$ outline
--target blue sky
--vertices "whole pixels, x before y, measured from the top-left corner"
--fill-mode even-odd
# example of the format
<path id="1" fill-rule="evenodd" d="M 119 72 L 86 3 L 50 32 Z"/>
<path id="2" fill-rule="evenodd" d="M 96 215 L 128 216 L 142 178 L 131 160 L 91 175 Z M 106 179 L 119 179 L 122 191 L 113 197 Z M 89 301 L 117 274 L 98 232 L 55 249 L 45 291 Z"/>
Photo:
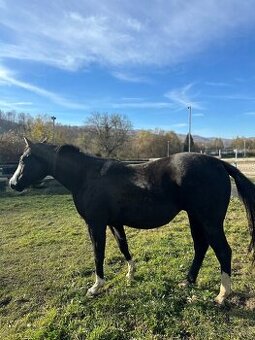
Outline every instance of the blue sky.
<path id="1" fill-rule="evenodd" d="M 125 114 L 137 129 L 150 129 L 159 128 L 187 134 L 188 126 L 188 106 L 192 106 L 192 134 L 220 137 L 255 136 L 255 0 L 149 0 L 106 0 L 102 1 L 86 0 L 37 0 L 0 0 L 0 109 L 6 111 L 12 109 L 34 115 L 41 114 L 55 115 L 58 122 L 66 124 L 83 124 L 92 111 Z"/>

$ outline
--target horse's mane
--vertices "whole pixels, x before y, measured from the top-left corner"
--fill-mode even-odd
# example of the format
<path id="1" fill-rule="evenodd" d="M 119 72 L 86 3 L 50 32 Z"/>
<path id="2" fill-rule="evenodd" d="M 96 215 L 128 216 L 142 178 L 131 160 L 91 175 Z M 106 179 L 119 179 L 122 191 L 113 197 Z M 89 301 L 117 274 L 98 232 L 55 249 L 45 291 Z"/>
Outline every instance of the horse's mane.
<path id="1" fill-rule="evenodd" d="M 64 144 L 56 147 L 56 151 L 57 153 L 66 152 L 74 153 L 81 152 L 81 151 L 78 147 L 71 144 Z"/>
<path id="2" fill-rule="evenodd" d="M 111 158 L 106 158 L 98 156 L 95 155 L 87 152 L 85 152 L 78 147 L 71 144 L 64 144 L 56 148 L 56 152 L 60 155 L 63 154 L 67 154 L 79 155 L 82 159 L 82 157 L 87 159 L 103 161 L 110 161 L 123 164 L 119 160 Z"/>
<path id="3" fill-rule="evenodd" d="M 75 155 L 80 154 L 78 155 L 83 156 L 95 159 L 99 158 L 101 157 L 97 157 L 92 154 L 82 151 L 80 148 L 71 144 L 64 144 L 56 148 L 56 151 L 59 155 L 68 153 L 69 154 L 73 154 Z"/>
<path id="4" fill-rule="evenodd" d="M 93 169 L 98 169 L 101 176 L 107 173 L 111 172 L 111 174 L 119 174 L 121 169 L 121 171 L 132 172 L 132 169 L 122 162 L 118 160 L 109 158 L 105 158 L 99 157 L 89 153 L 83 152 L 79 147 L 69 144 L 65 144 L 60 146 L 55 149 L 58 156 L 66 161 L 72 162 L 70 164 L 75 160 L 81 167 L 90 165 L 95 164 L 93 165 L 97 167 Z"/>

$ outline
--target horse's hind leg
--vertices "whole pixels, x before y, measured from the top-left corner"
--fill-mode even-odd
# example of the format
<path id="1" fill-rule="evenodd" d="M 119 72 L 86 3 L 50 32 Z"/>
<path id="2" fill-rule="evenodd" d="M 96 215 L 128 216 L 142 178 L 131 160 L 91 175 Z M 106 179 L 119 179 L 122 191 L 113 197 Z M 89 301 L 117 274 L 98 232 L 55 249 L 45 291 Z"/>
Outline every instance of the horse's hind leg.
<path id="1" fill-rule="evenodd" d="M 224 302 L 224 300 L 228 297 L 231 292 L 231 256 L 232 252 L 230 247 L 226 239 L 223 228 L 223 225 L 221 225 L 220 228 L 211 229 L 208 233 L 208 240 L 210 245 L 213 249 L 221 267 L 221 282 L 220 291 L 218 295 L 215 299 L 215 303 L 216 302 L 220 304 Z"/>
<path id="2" fill-rule="evenodd" d="M 134 276 L 135 266 L 129 251 L 128 245 L 124 228 L 121 224 L 120 226 L 110 226 L 110 230 L 111 230 L 117 242 L 119 248 L 128 263 L 128 272 L 126 276 L 127 276 L 128 281 L 130 281 L 132 280 Z"/>
<path id="3" fill-rule="evenodd" d="M 191 233 L 193 239 L 194 245 L 194 252 L 195 252 L 193 260 L 187 276 L 187 283 L 195 283 L 197 277 L 203 261 L 207 250 L 209 246 L 206 236 L 201 225 L 198 220 L 196 220 L 193 216 L 189 214 L 189 219 L 190 223 Z"/>

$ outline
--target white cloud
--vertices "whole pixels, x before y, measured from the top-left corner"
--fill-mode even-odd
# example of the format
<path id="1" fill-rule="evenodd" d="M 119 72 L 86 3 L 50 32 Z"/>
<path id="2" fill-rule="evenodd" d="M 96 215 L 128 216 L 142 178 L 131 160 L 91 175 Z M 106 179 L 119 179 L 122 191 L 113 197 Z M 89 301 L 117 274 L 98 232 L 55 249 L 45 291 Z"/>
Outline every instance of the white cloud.
<path id="1" fill-rule="evenodd" d="M 250 112 L 245 112 L 244 115 L 246 115 L 255 116 L 255 111 L 248 111 Z"/>
<path id="2" fill-rule="evenodd" d="M 153 109 L 156 109 L 173 108 L 173 106 L 171 103 L 167 102 L 159 102 L 141 101 L 142 102 L 134 101 L 136 102 L 117 103 L 113 103 L 111 104 L 112 108 L 116 109 L 127 108 Z"/>
<path id="3" fill-rule="evenodd" d="M 156 65 L 160 66 L 171 65 L 190 59 L 193 55 L 204 50 L 214 44 L 232 36 L 237 32 L 254 27 L 254 0 L 241 1 L 237 0 L 224 0 L 220 1 L 204 0 L 181 1 L 170 0 L 152 1 L 142 0 L 136 3 L 125 0 L 120 1 L 108 0 L 107 2 L 90 0 L 71 1 L 65 2 L 58 0 L 52 1 L 48 0 L 33 2 L 33 7 L 30 0 L 24 0 L 20 2 L 13 0 L 4 1 L 0 0 L 0 22 L 9 34 L 5 36 L 0 45 L 0 58 L 11 58 L 35 61 L 52 65 L 56 67 L 74 70 L 96 63 L 113 67 L 124 66 L 145 66 Z"/>
<path id="4" fill-rule="evenodd" d="M 3 8 L 1 9 L 6 8 L 6 5 L 4 0 L 0 0 L 0 8 Z"/>
<path id="5" fill-rule="evenodd" d="M 204 117 L 204 114 L 202 113 L 193 113 L 192 116 L 195 117 Z"/>
<path id="6" fill-rule="evenodd" d="M 126 102 L 127 101 L 132 101 L 136 102 L 143 101 L 146 99 L 143 97 L 122 97 L 121 100 Z"/>
<path id="7" fill-rule="evenodd" d="M 166 97 L 175 105 L 176 109 L 182 109 L 186 108 L 191 105 L 192 109 L 195 109 L 199 110 L 203 109 L 202 104 L 198 101 L 194 99 L 197 97 L 197 94 L 192 94 L 190 90 L 191 90 L 194 85 L 195 84 L 191 83 L 184 86 L 184 87 L 171 90 L 165 94 L 165 98 Z"/>
<path id="8" fill-rule="evenodd" d="M 247 94 L 234 93 L 232 94 L 228 94 L 224 95 L 218 94 L 220 95 L 206 95 L 206 97 L 215 99 L 230 100 L 250 101 L 255 101 L 255 96 Z"/>
<path id="9" fill-rule="evenodd" d="M 170 126 L 173 128 L 183 128 L 188 126 L 188 124 L 186 123 L 177 123 Z"/>
<path id="10" fill-rule="evenodd" d="M 230 84 L 223 82 L 214 82 L 208 81 L 204 83 L 206 84 L 206 85 L 214 87 L 227 87 L 231 86 Z"/>
<path id="11" fill-rule="evenodd" d="M 34 85 L 23 81 L 18 80 L 9 70 L 1 66 L 0 67 L 0 84 L 7 86 L 5 85 L 13 86 L 24 89 L 28 91 L 49 99 L 53 102 L 62 106 L 65 107 L 73 109 L 87 109 L 87 106 L 77 103 L 70 101 L 59 95 L 55 93 Z"/>
<path id="12" fill-rule="evenodd" d="M 7 100 L 0 100 L 0 106 L 6 108 L 13 109 L 17 107 L 21 108 L 22 107 L 24 108 L 25 107 L 33 105 L 33 103 L 31 102 L 23 102 L 25 101 L 21 102 L 22 101 L 18 102 Z"/>
<path id="13" fill-rule="evenodd" d="M 118 73 L 117 71 L 112 73 L 113 76 L 118 79 L 121 80 L 128 82 L 139 83 L 149 83 L 151 82 L 148 78 L 141 76 L 134 75 L 129 73 L 119 72 Z"/>

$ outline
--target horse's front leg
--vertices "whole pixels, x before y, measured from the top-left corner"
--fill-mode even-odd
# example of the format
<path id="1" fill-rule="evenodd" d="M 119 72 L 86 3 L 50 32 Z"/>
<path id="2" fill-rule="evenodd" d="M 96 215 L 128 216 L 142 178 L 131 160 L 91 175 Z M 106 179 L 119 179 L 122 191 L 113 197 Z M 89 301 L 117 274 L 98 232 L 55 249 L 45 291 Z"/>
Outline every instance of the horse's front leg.
<path id="1" fill-rule="evenodd" d="M 89 232 L 93 247 L 94 252 L 96 275 L 96 279 L 94 285 L 90 288 L 89 288 L 87 292 L 87 296 L 94 296 L 98 294 L 104 285 L 105 282 L 104 277 L 104 271 L 103 267 L 105 254 L 106 232 L 106 225 L 102 225 L 90 224 L 89 227 Z"/>
<path id="2" fill-rule="evenodd" d="M 120 250 L 124 256 L 128 264 L 128 272 L 126 276 L 129 283 L 133 280 L 134 276 L 135 268 L 135 264 L 133 260 L 129 251 L 128 245 L 125 232 L 123 225 L 118 225 L 120 226 L 110 226 L 110 230 L 111 230 L 116 240 Z"/>

